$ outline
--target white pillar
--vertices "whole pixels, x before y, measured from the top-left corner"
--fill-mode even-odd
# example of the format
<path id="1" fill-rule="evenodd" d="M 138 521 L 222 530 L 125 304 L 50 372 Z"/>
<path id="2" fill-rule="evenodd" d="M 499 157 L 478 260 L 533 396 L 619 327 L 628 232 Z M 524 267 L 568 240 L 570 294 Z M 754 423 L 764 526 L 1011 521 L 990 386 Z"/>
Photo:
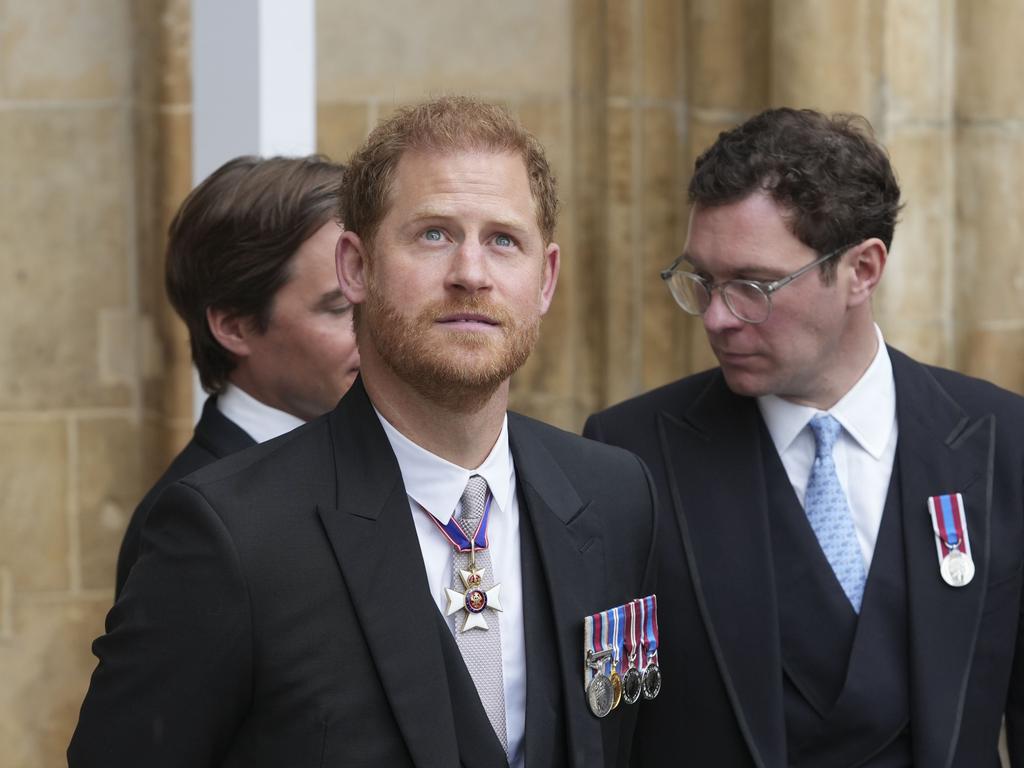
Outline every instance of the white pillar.
<path id="1" fill-rule="evenodd" d="M 224 162 L 238 155 L 306 155 L 316 150 L 315 39 L 315 0 L 192 0 L 192 181 L 195 186 Z M 198 421 L 204 396 L 195 374 L 193 392 L 193 414 Z"/>

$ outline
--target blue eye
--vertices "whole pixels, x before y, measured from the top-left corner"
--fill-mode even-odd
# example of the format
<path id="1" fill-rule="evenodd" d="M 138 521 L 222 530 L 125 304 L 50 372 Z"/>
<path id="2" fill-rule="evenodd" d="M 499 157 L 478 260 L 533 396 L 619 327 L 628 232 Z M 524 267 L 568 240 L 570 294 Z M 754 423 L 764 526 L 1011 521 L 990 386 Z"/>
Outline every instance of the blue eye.
<path id="1" fill-rule="evenodd" d="M 510 247 L 514 245 L 513 239 L 507 235 L 500 234 L 495 237 L 495 242 L 498 246 L 503 247 Z"/>
<path id="2" fill-rule="evenodd" d="M 443 236 L 440 230 L 435 228 L 432 228 L 425 231 L 423 237 L 427 240 L 433 242 L 438 242 L 442 240 Z"/>

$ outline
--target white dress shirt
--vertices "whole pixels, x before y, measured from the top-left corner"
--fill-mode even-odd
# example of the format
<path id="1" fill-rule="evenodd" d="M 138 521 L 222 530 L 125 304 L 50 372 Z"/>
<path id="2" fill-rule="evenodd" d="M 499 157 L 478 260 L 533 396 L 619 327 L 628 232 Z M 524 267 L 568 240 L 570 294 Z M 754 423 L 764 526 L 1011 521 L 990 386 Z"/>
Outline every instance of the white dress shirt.
<path id="1" fill-rule="evenodd" d="M 444 526 L 457 513 L 469 476 L 479 474 L 486 480 L 493 498 L 488 523 L 488 538 L 493 583 L 501 585 L 502 612 L 494 612 L 500 625 L 509 765 L 513 768 L 522 768 L 525 761 L 524 746 L 526 679 L 525 641 L 518 504 L 515 471 L 508 440 L 507 416 L 496 443 L 479 468 L 467 470 L 431 453 L 408 439 L 377 412 L 378 416 L 397 459 L 407 493 L 421 550 L 430 592 L 443 616 L 448 603 L 444 590 L 452 585 L 452 546 L 438 529 L 431 516 Z M 455 633 L 453 617 L 447 617 L 449 628 Z"/>
<path id="2" fill-rule="evenodd" d="M 256 399 L 237 386 L 228 384 L 218 396 L 216 404 L 219 411 L 238 426 L 257 442 L 261 443 L 288 432 L 305 423 L 296 416 L 274 408 Z"/>
<path id="3" fill-rule="evenodd" d="M 833 450 L 833 457 L 839 481 L 847 496 L 865 566 L 865 571 L 869 571 L 888 492 L 898 435 L 896 416 L 896 395 L 891 363 L 880 329 L 875 325 L 879 348 L 872 362 L 860 379 L 827 413 L 833 416 L 843 428 Z M 761 413 L 799 502 L 803 505 L 815 453 L 815 440 L 808 423 L 816 415 L 824 412 L 809 406 L 799 405 L 772 395 L 757 398 Z"/>

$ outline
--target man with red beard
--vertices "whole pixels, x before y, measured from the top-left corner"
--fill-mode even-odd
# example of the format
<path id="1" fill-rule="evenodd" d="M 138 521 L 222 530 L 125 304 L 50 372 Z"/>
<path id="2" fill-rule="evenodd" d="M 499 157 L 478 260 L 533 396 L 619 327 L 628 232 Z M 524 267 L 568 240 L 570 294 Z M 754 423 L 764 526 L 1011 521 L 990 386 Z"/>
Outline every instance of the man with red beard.
<path id="1" fill-rule="evenodd" d="M 624 706 L 600 720 L 589 712 L 584 692 L 584 618 L 652 593 L 653 491 L 637 458 L 506 411 L 510 376 L 530 354 L 558 279 L 559 249 L 553 241 L 557 204 L 554 181 L 540 145 L 501 108 L 464 98 L 444 98 L 399 112 L 373 131 L 349 164 L 339 213 L 347 228 L 336 247 L 340 288 L 353 305 L 362 375 L 333 412 L 285 436 L 213 465 L 169 487 L 150 513 L 146 551 L 94 648 L 99 660 L 69 754 L 70 766 L 577 766 L 626 765 L 638 708 Z"/>

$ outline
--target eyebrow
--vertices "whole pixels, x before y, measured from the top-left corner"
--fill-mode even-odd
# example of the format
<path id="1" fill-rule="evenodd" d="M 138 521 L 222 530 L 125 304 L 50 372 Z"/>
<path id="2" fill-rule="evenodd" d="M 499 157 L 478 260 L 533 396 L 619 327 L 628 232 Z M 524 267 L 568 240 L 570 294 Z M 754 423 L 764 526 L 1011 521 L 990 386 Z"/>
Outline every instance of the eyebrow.
<path id="1" fill-rule="evenodd" d="M 347 305 L 348 303 L 339 287 L 323 294 L 318 300 L 314 306 L 318 309 L 326 309 L 330 307 L 340 299 L 344 300 Z"/>
<path id="2" fill-rule="evenodd" d="M 458 219 L 457 214 L 439 209 L 424 208 L 413 212 L 409 220 L 411 224 L 425 221 L 436 220 L 440 221 Z M 520 221 L 509 219 L 488 219 L 488 226 L 494 229 L 511 231 L 516 233 L 527 234 L 530 230 L 530 226 Z"/>
<path id="3" fill-rule="evenodd" d="M 783 275 L 774 274 L 779 270 L 774 270 L 763 265 L 756 265 L 748 264 L 746 265 L 741 265 L 730 270 L 726 279 L 745 279 L 735 277 L 738 275 L 745 275 L 754 274 L 764 276 L 760 278 L 745 278 L 765 282 L 770 282 L 777 279 Z M 682 255 L 682 260 L 689 263 L 696 271 L 704 271 L 704 268 L 688 251 L 684 251 Z"/>

